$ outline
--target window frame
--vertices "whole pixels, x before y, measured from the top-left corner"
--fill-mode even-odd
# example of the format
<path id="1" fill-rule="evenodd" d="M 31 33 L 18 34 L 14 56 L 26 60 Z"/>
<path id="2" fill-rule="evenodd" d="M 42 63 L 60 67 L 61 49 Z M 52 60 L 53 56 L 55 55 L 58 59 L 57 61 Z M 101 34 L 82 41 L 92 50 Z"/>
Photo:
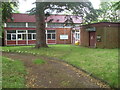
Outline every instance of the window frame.
<path id="1" fill-rule="evenodd" d="M 46 36 L 47 41 L 48 40 L 56 40 L 56 32 L 54 29 L 55 32 L 50 32 L 52 33 L 48 32 L 47 31 L 48 31 L 50 30 L 46 30 Z M 48 34 L 50 34 L 51 36 L 51 37 L 52 38 L 48 39 Z M 54 33 L 55 35 L 55 39 L 53 39 L 52 35 L 53 35 Z"/>

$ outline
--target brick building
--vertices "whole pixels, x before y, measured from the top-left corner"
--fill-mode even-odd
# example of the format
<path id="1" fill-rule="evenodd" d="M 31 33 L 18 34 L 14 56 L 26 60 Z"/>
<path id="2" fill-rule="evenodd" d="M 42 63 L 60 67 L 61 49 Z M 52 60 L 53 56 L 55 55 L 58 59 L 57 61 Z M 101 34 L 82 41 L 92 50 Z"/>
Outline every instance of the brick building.
<path id="1" fill-rule="evenodd" d="M 57 15 L 52 15 L 46 18 L 48 19 L 45 20 L 46 24 L 45 22 L 46 28 L 45 27 L 46 31 L 46 43 L 49 44 L 69 44 L 73 43 L 74 45 L 75 41 L 80 41 L 80 29 L 78 28 L 74 28 L 74 30 L 72 24 L 73 22 L 75 26 L 79 26 L 82 22 L 82 18 L 81 17 L 73 16 Z M 9 20 L 8 20 L 6 24 L 5 22 L 4 31 L 4 41 L 5 45 L 30 45 L 35 44 L 36 40 L 36 25 L 35 21 L 36 23 L 35 16 L 33 15 L 24 14 L 16 13 L 12 15 L 12 17 L 13 21 Z M 66 21 L 70 19 L 71 19 L 72 19 L 72 22 Z M 64 26 L 65 22 L 67 22 L 67 26 Z"/>
<path id="2" fill-rule="evenodd" d="M 80 35 L 81 37 L 81 46 L 91 47 L 102 48 L 118 48 L 118 43 L 120 43 L 120 37 L 118 35 L 120 32 L 120 23 L 106 22 L 98 22 L 100 23 L 95 23 L 82 26 Z"/>

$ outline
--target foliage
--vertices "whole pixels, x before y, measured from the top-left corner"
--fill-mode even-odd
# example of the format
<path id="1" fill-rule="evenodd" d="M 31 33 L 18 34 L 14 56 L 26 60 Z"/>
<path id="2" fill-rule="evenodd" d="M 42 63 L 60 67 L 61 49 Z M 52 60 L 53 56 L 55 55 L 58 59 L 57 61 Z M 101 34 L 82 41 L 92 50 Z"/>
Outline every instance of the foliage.
<path id="1" fill-rule="evenodd" d="M 89 23 L 92 21 L 96 20 L 97 16 L 97 13 L 96 15 L 95 11 L 92 6 L 91 2 L 36 2 L 36 8 L 31 9 L 30 11 L 31 13 L 36 15 L 36 46 L 34 47 L 38 48 L 43 47 L 48 47 L 46 43 L 45 30 L 45 16 L 49 16 L 51 11 L 54 12 L 52 11 L 56 11 L 57 13 L 61 12 L 65 10 L 71 11 L 71 10 L 75 13 L 72 13 L 83 18 L 84 20 L 84 22 Z M 66 19 L 72 21 L 72 18 L 65 17 L 68 18 Z"/>
<path id="2" fill-rule="evenodd" d="M 48 16 L 53 13 L 52 12 L 56 11 L 54 12 L 58 13 L 62 12 L 66 10 L 67 11 L 72 11 L 73 13 L 73 15 L 78 15 L 76 16 L 81 17 L 85 20 L 84 21 L 83 23 L 90 23 L 92 21 L 96 20 L 97 17 L 96 10 L 95 11 L 91 3 L 92 2 L 41 2 L 43 3 L 37 2 L 38 3 L 38 7 L 37 8 L 33 8 L 29 11 L 27 11 L 31 13 L 29 14 L 33 14 L 38 13 L 38 9 L 43 8 L 44 8 L 45 16 Z"/>
<path id="3" fill-rule="evenodd" d="M 98 16 L 99 14 L 98 20 L 99 22 L 103 21 L 101 22 L 119 22 L 120 20 L 119 16 L 118 15 L 117 11 L 115 11 L 115 7 L 112 6 L 116 3 L 114 2 L 101 2 L 100 7 L 100 8 L 97 12 Z"/>
<path id="4" fill-rule="evenodd" d="M 25 77 L 24 77 L 26 73 L 25 68 L 22 62 L 17 60 L 13 60 L 9 58 L 3 57 L 2 58 L 2 74 L 3 72 L 2 77 L 3 75 L 2 80 L 2 87 L 5 88 L 25 88 Z"/>
<path id="5" fill-rule="evenodd" d="M 120 1 L 116 2 L 114 5 L 113 3 L 113 7 L 115 7 L 115 10 L 120 10 Z"/>
<path id="6" fill-rule="evenodd" d="M 12 21 L 12 13 L 16 11 L 17 9 L 17 5 L 18 7 L 17 3 L 19 2 L 15 1 L 17 2 L 1 2 L 0 0 L 0 32 L 1 30 L 0 35 L 0 43 L 1 41 L 0 46 L 3 45 L 4 45 L 4 44 L 3 40 L 2 40 L 4 36 L 3 32 L 4 28 L 3 30 L 4 23 L 5 21 L 6 23 L 7 19 L 11 19 Z"/>
<path id="7" fill-rule="evenodd" d="M 8 20 L 6 19 L 11 19 L 12 21 L 11 15 L 12 17 L 12 13 L 15 11 L 15 7 L 17 7 L 17 2 L 1 2 L 0 3 L 2 3 L 2 21 L 5 22 Z"/>
<path id="8" fill-rule="evenodd" d="M 41 59 L 37 59 L 32 62 L 35 64 L 44 64 L 45 62 L 45 61 Z"/>
<path id="9" fill-rule="evenodd" d="M 106 81 L 112 86 L 117 87 L 118 83 L 118 49 L 103 49 L 95 48 L 97 49 L 92 48 L 88 48 L 75 46 L 71 45 L 49 45 L 49 48 L 42 48 L 38 49 L 32 48 L 35 46 L 18 46 L 14 47 L 14 46 L 3 47 L 2 50 L 9 52 L 13 52 L 26 53 L 30 53 L 36 55 L 40 55 L 48 57 L 53 57 L 61 59 L 77 67 L 87 71 L 96 76 Z"/>

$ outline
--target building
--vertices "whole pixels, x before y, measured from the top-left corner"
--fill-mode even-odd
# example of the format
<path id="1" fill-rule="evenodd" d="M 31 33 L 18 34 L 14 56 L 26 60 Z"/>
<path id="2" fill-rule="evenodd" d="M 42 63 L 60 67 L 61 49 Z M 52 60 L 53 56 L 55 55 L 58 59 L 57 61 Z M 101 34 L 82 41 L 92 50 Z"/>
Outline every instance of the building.
<path id="1" fill-rule="evenodd" d="M 100 23 L 95 23 L 82 26 L 80 35 L 81 37 L 81 46 L 91 47 L 102 48 L 118 48 L 118 43 L 119 41 L 117 40 L 120 40 L 120 37 L 118 37 L 118 33 L 120 33 L 120 23 L 104 22 L 98 22 Z"/>
<path id="2" fill-rule="evenodd" d="M 73 30 L 72 22 L 75 26 L 79 26 L 81 22 L 82 24 L 82 19 L 81 17 L 73 16 L 57 15 L 52 15 L 48 17 L 47 17 L 45 21 L 46 23 L 46 43 L 49 44 L 68 44 L 75 43 L 75 41 L 80 41 L 80 29 L 78 28 L 74 28 Z M 30 45 L 35 44 L 36 40 L 36 23 L 35 16 L 33 15 L 24 14 L 16 13 L 12 15 L 12 17 L 13 21 L 9 20 L 5 23 L 4 28 L 4 41 L 5 45 Z M 67 26 L 64 26 L 65 23 L 67 23 Z"/>

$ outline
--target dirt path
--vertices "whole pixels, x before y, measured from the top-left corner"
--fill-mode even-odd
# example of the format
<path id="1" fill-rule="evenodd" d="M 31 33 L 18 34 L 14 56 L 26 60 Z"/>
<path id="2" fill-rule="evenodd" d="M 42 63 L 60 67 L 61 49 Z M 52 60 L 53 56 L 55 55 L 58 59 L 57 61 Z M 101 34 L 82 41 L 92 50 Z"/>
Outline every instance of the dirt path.
<path id="1" fill-rule="evenodd" d="M 18 59 L 23 61 L 28 73 L 26 77 L 26 86 L 29 88 L 102 88 L 100 87 L 104 88 L 108 88 L 110 87 L 106 85 L 102 82 L 98 80 L 97 80 L 76 68 L 63 62 L 55 60 L 49 60 L 46 58 L 41 57 L 27 54 L 10 53 L 4 52 L 3 52 L 2 55 L 10 58 L 18 60 Z M 40 59 L 38 58 L 44 59 L 47 63 L 39 65 L 33 64 L 33 62 L 32 61 L 36 59 Z"/>

